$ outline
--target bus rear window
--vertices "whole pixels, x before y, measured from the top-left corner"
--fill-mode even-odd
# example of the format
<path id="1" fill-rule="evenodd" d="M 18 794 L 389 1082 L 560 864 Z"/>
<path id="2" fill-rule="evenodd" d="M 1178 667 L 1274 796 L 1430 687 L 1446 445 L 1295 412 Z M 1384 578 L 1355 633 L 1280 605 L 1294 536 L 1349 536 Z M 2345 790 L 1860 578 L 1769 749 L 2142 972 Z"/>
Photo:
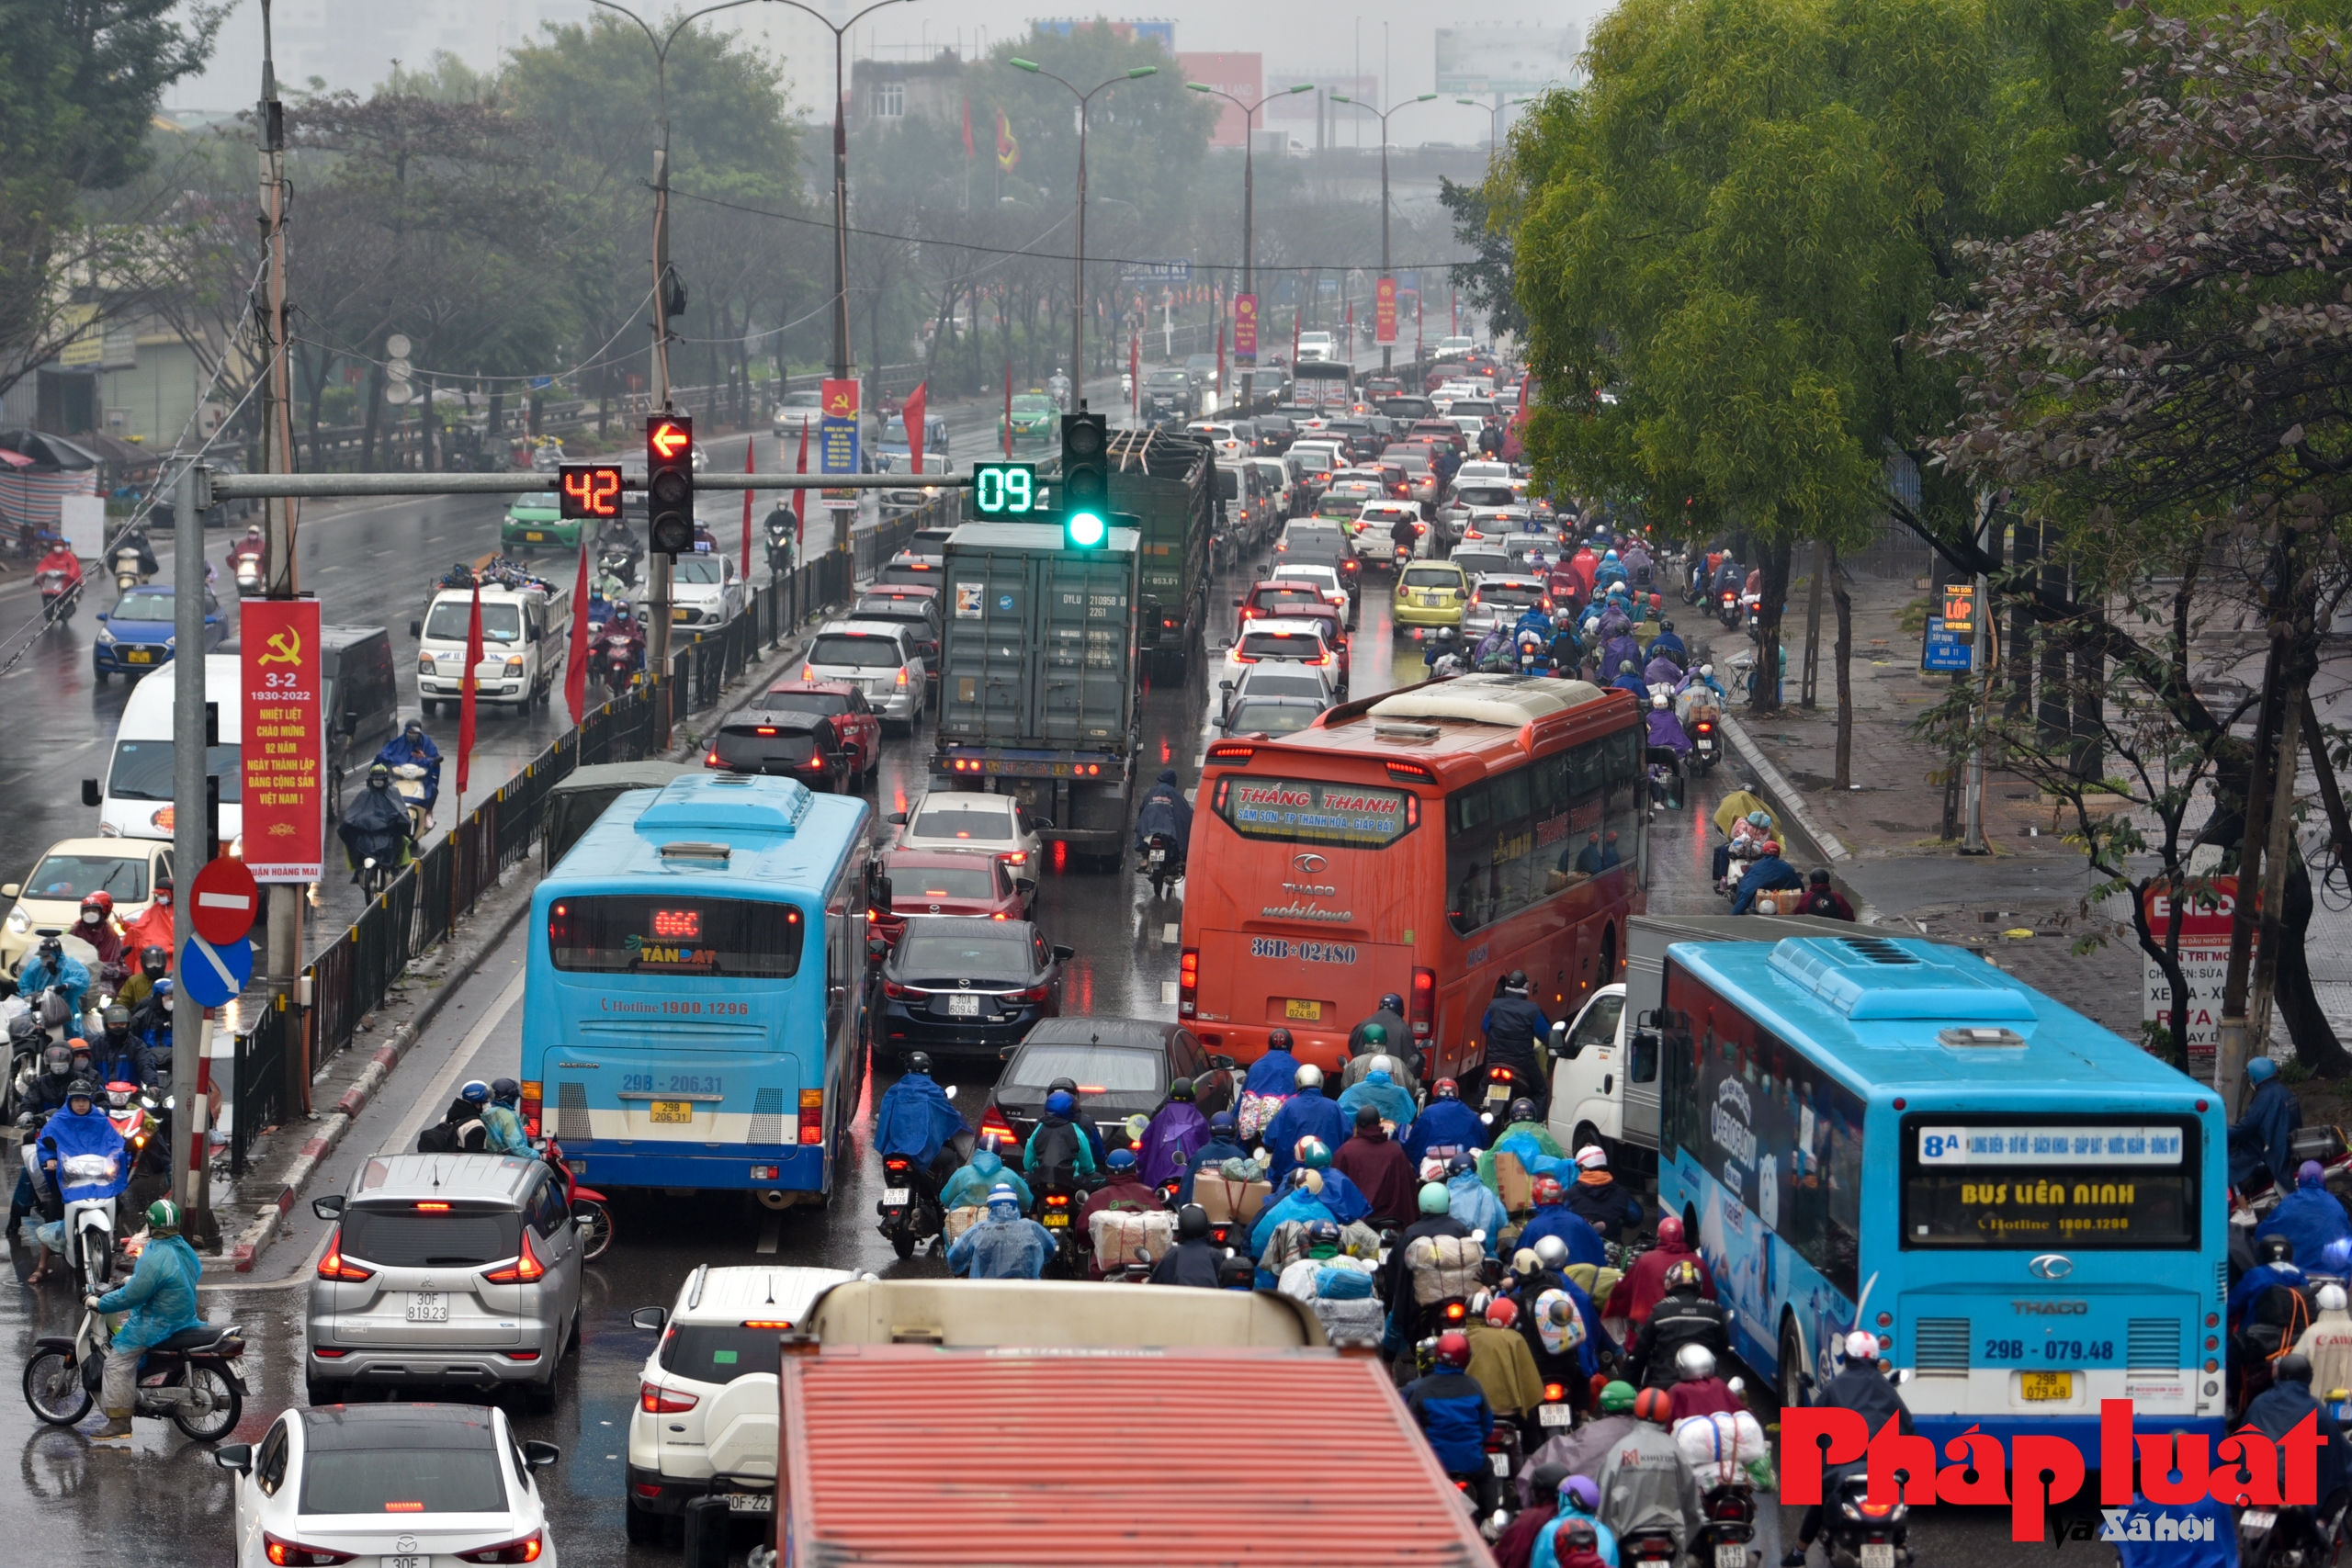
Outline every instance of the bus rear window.
<path id="1" fill-rule="evenodd" d="M 1406 835 L 1419 821 L 1419 801 L 1404 791 L 1350 784 L 1233 775 L 1217 782 L 1214 808 L 1241 837 L 1276 841 L 1314 843 L 1352 848 L 1382 848 Z"/>
<path id="2" fill-rule="evenodd" d="M 581 972 L 671 974 L 785 979 L 797 974 L 806 924 L 797 907 L 787 904 L 719 898 L 612 895 L 565 897 L 548 910 L 550 960 L 558 970 Z"/>
<path id="3" fill-rule="evenodd" d="M 1902 1230 L 1904 1247 L 1923 1250 L 2194 1250 L 2199 1246 L 2198 1131 L 2195 1122 L 2057 1122 L 1969 1117 L 1962 1121 L 1906 1122 L 1904 1132 Z"/>

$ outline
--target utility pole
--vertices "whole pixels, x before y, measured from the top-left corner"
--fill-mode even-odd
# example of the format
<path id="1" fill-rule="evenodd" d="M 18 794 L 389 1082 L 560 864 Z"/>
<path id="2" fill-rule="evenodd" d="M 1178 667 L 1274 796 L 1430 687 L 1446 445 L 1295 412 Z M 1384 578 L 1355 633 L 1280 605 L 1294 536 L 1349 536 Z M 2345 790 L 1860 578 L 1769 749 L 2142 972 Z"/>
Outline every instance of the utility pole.
<path id="1" fill-rule="evenodd" d="M 1392 280 L 1390 238 L 1391 205 L 1389 174 L 1389 117 L 1408 105 L 1435 100 L 1439 95 L 1433 92 L 1423 94 L 1382 112 L 1336 91 L 1329 95 L 1331 101 L 1349 105 L 1374 115 L 1380 124 L 1382 243 L 1380 278 Z M 1393 343 L 1383 343 L 1382 347 L 1382 367 L 1385 372 L 1393 367 Z"/>
<path id="2" fill-rule="evenodd" d="M 1085 291 L 1084 280 L 1087 171 L 1087 134 L 1091 100 L 1096 94 L 1120 83 L 1156 75 L 1157 66 L 1137 66 L 1084 91 L 1035 62 L 1014 56 L 1006 62 L 1017 69 L 1055 81 L 1072 92 L 1078 102 L 1080 137 L 1076 180 L 1076 209 L 1071 367 L 1073 396 L 1082 408 L 1085 373 L 1082 356 Z"/>
<path id="3" fill-rule="evenodd" d="M 1204 83 L 1186 83 L 1188 91 L 1221 97 L 1245 109 L 1245 202 L 1241 293 L 1254 298 L 1254 114 L 1272 99 L 1314 91 L 1312 83 L 1300 83 L 1281 93 L 1266 95 L 1254 103 L 1245 104 L 1234 96 Z M 1250 364 L 1242 367 L 1242 398 L 1245 411 L 1250 407 L 1254 392 L 1254 372 L 1257 355 L 1253 352 Z M 1262 329 L 1263 310 L 1259 310 L 1259 321 Z"/>

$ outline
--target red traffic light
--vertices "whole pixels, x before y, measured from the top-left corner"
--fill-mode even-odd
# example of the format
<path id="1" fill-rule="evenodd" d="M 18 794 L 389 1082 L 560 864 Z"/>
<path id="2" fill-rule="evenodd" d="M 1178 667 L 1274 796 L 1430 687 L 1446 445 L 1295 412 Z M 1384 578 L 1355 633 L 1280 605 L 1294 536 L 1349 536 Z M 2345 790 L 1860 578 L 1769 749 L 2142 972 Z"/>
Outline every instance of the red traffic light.
<path id="1" fill-rule="evenodd" d="M 663 459 L 672 459 L 691 447 L 692 440 L 690 428 L 678 420 L 658 419 L 648 432 L 649 446 L 655 455 Z"/>

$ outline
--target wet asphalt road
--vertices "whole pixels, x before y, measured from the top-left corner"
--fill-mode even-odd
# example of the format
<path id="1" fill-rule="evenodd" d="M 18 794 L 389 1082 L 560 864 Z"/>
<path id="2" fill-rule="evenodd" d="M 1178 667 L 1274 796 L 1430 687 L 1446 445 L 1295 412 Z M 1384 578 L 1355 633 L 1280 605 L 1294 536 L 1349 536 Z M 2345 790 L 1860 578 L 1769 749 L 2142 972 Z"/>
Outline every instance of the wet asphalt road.
<path id="1" fill-rule="evenodd" d="M 874 1228 L 879 1168 L 867 1157 L 829 1207 L 771 1215 L 742 1198 L 631 1196 L 616 1204 L 615 1247 L 588 1272 L 580 1354 L 561 1374 L 557 1413 L 537 1418 L 507 1405 L 521 1435 L 559 1443 L 563 1459 L 542 1481 L 562 1559 L 574 1565 L 674 1562 L 677 1537 L 659 1547 L 627 1546 L 620 1519 L 627 1422 L 653 1337 L 628 1325 L 634 1308 L 668 1304 L 693 1267 L 772 1261 L 899 1274 L 944 1274 L 944 1261 L 922 1255 L 900 1263 Z M 81 1433 L 39 1426 L 20 1399 L 0 1398 L 0 1451 L 21 1454 L 22 1491 L 0 1488 L 0 1527 L 40 1540 L 44 1562 L 225 1561 L 231 1550 L 231 1479 L 167 1424 L 141 1420 L 131 1455 L 90 1451 Z M 1038 901 L 1048 939 L 1075 945 L 1066 1010 L 1170 1016 L 1182 886 L 1159 902 L 1133 873 L 1064 869 L 1049 861 Z M 413 1147 L 414 1134 L 465 1078 L 514 1073 L 519 1058 L 523 940 L 518 932 L 445 1010 L 311 1184 L 311 1193 L 340 1190 L 368 1153 Z M 244 1364 L 254 1391 L 235 1437 L 256 1439 L 278 1411 L 303 1399 L 300 1325 L 309 1277 L 328 1229 L 301 1205 L 264 1265 L 265 1279 L 203 1292 L 207 1318 L 243 1323 L 252 1348 Z M 1722 771 L 1697 785 L 1684 811 L 1661 813 L 1653 827 L 1651 908 L 1705 913 L 1724 907 L 1705 885 L 1713 799 L 1731 782 Z M 1145 763 L 1196 774 L 1206 695 L 1197 677 L 1188 687 L 1151 691 L 1145 705 Z M 1367 595 L 1354 647 L 1354 694 L 1366 695 L 1419 676 L 1419 653 L 1390 639 L 1385 592 L 1377 583 Z M 2003 1519 L 1947 1515 L 1914 1532 L 1920 1562 L 1995 1564 L 2013 1556 Z M 24 1289 L 17 1259 L 12 1291 L 0 1300 L 0 1342 L 20 1365 L 36 1334 L 72 1332 L 77 1308 L 62 1288 Z M 890 740 L 877 787 L 879 811 L 900 809 L 922 788 L 925 736 Z M 854 1139 L 862 1149 L 873 1103 L 891 1080 L 888 1063 L 868 1066 Z M 989 1081 L 968 1066 L 951 1075 L 967 1114 L 976 1118 Z M 465 522 L 424 517 L 357 523 L 354 529 L 458 530 Z M 1782 1525 L 1768 1508 L 1759 1543 L 1777 1561 Z M 2108 1549 L 2076 1547 L 2076 1558 L 2105 1562 Z"/>

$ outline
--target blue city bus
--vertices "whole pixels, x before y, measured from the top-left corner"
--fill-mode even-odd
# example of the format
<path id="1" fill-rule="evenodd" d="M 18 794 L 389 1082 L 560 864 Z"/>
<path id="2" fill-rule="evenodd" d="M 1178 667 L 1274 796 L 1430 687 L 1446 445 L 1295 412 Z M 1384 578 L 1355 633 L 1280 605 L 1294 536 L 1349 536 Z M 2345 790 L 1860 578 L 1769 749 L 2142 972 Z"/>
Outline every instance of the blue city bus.
<path id="1" fill-rule="evenodd" d="M 2069 1438 L 2096 1469 L 2100 1400 L 2131 1398 L 2142 1430 L 2222 1430 L 2222 1318 L 2226 1294 L 2226 1144 L 2221 1105 L 2213 1092 L 1962 948 L 1858 932 L 1852 936 L 1670 945 L 1652 1037 L 1662 1059 L 1660 1194 L 1664 1213 L 1679 1213 L 1711 1269 L 1739 1355 L 1794 1403 L 1833 1374 L 1842 1337 L 1860 1325 L 1886 1340 L 1885 1359 L 1915 1374 L 1903 1392 L 1920 1431 L 1939 1446 L 1972 1425 L 2003 1438 L 2029 1431 Z"/>
<path id="2" fill-rule="evenodd" d="M 557 1136 L 574 1168 L 594 1186 L 750 1190 L 773 1209 L 827 1198 L 838 1178 L 857 1102 L 869 863 L 869 807 L 854 795 L 817 795 L 791 780 L 712 773 L 621 795 L 540 883 L 533 897 L 521 1050 L 525 1112 Z"/>

